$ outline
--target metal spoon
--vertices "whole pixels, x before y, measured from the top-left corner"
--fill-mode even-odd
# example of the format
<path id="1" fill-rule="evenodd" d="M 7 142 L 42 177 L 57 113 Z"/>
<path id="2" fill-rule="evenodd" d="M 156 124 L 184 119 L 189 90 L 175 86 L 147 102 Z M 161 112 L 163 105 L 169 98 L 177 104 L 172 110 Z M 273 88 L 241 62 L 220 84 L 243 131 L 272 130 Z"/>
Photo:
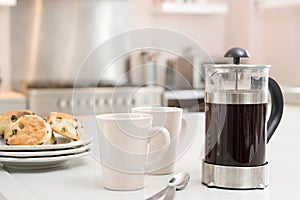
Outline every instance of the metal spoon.
<path id="1" fill-rule="evenodd" d="M 168 189 L 164 198 L 164 200 L 174 200 L 175 196 L 176 188 L 175 186 L 169 186 L 169 189 Z"/>
<path id="2" fill-rule="evenodd" d="M 175 190 L 180 190 L 184 189 L 187 185 L 189 181 L 190 177 L 190 174 L 186 172 L 181 172 L 177 174 L 168 182 L 168 184 L 165 188 L 151 196 L 145 200 L 156 200 L 160 198 L 162 196 L 168 191 L 170 187 L 174 187 L 177 189 Z"/>

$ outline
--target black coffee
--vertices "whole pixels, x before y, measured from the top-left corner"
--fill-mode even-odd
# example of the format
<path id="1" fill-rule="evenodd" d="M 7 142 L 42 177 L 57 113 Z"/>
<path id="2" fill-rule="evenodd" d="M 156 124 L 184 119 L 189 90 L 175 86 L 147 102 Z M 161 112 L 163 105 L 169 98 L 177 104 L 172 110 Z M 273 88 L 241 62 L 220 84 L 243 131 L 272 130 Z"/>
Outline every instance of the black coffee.
<path id="1" fill-rule="evenodd" d="M 258 166 L 266 163 L 265 151 L 266 143 L 266 120 L 267 104 L 217 104 L 207 103 L 205 115 L 206 116 L 205 133 L 205 158 L 206 162 L 213 164 L 232 166 Z"/>

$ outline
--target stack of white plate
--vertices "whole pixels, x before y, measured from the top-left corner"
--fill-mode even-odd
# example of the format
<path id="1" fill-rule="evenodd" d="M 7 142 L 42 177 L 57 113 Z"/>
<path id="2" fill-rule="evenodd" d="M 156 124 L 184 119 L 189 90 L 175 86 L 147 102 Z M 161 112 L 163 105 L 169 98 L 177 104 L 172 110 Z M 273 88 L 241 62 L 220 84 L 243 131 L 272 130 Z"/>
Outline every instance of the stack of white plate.
<path id="1" fill-rule="evenodd" d="M 6 168 L 21 169 L 40 169 L 51 168 L 59 166 L 63 164 L 69 160 L 78 158 L 90 154 L 90 145 L 91 139 L 74 141 L 63 137 L 56 137 L 57 144 L 47 145 L 33 145 L 35 146 L 25 145 L 16 146 L 14 145 L 6 145 L 3 140 L 0 140 L 0 161 Z"/>

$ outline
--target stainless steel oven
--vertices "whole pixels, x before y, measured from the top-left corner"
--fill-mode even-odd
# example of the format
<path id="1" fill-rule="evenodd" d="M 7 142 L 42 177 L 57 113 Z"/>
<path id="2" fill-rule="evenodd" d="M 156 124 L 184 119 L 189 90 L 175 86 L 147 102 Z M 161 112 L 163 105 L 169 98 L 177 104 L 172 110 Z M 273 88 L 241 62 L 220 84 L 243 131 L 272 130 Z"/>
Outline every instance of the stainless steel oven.
<path id="1" fill-rule="evenodd" d="M 131 108 L 137 106 L 153 106 L 162 105 L 162 100 L 164 89 L 160 87 L 98 87 L 94 88 L 90 87 L 91 88 L 32 88 L 28 90 L 28 98 L 27 107 L 32 110 L 37 114 L 46 117 L 50 111 L 59 111 L 77 115 L 92 115 L 104 113 L 119 112 L 130 112 Z"/>

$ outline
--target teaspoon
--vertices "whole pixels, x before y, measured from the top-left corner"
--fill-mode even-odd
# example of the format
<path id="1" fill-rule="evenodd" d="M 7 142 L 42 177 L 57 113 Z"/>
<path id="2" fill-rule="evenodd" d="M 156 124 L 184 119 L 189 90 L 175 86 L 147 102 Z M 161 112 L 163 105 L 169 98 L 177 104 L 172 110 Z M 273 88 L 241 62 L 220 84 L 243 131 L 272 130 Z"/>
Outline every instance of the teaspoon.
<path id="1" fill-rule="evenodd" d="M 180 190 L 184 189 L 187 185 L 189 181 L 190 177 L 190 174 L 186 172 L 181 172 L 177 174 L 172 178 L 171 178 L 166 187 L 160 191 L 156 193 L 150 197 L 145 200 L 156 200 L 158 199 L 166 193 L 169 189 L 169 188 L 174 187 L 177 189 L 175 190 Z"/>

